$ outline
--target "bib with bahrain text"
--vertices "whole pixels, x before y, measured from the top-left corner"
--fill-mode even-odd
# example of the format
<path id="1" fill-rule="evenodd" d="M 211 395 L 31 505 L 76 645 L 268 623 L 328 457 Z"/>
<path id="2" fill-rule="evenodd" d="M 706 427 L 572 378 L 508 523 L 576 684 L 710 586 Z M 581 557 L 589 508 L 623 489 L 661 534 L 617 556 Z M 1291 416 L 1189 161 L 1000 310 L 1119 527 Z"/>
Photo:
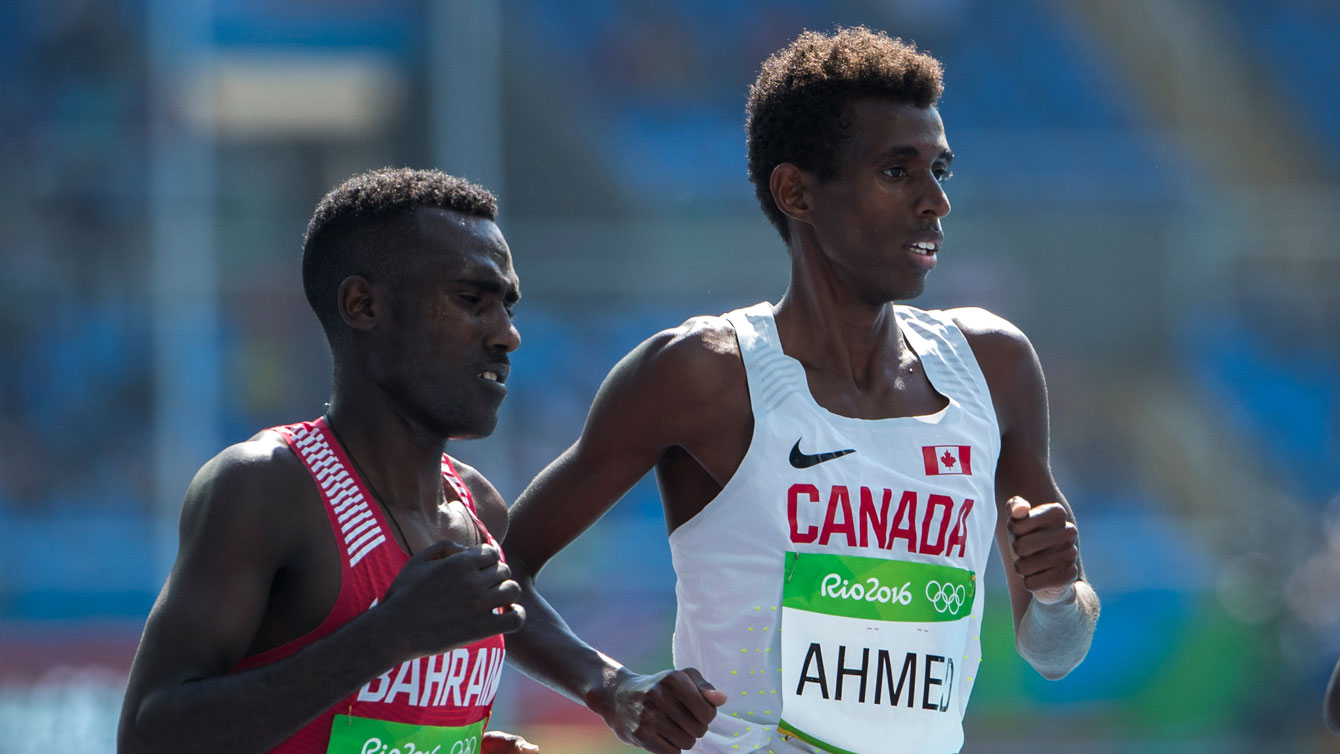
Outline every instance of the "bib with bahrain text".
<path id="1" fill-rule="evenodd" d="M 951 566 L 866 557 L 791 552 L 787 554 L 781 622 L 782 708 L 778 731 L 830 751 L 854 754 L 886 754 L 891 751 L 940 752 L 958 751 L 962 741 L 961 720 L 963 677 L 970 651 L 968 632 L 978 584 L 974 572 Z M 887 734 L 899 730 L 897 746 L 890 747 Z"/>
<path id="2" fill-rule="evenodd" d="M 335 715 L 327 754 L 479 754 L 484 725 L 482 720 L 465 726 L 453 727 L 422 726 L 343 715 Z"/>

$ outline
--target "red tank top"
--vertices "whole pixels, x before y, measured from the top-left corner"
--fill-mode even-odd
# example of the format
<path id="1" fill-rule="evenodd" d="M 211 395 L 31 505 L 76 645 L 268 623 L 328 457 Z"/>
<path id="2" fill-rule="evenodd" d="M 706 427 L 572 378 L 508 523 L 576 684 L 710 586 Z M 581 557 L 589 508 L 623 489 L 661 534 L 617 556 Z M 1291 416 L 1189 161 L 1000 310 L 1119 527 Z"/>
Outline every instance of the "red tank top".
<path id="1" fill-rule="evenodd" d="M 303 727 L 272 751 L 287 754 L 337 752 L 435 751 L 479 751 L 480 739 L 496 693 L 504 658 L 503 636 L 497 635 L 445 653 L 409 660 L 379 676 Z M 319 487 L 341 557 L 341 586 L 336 602 L 324 621 L 312 632 L 271 650 L 242 659 L 234 668 L 234 672 L 275 662 L 322 638 L 378 602 L 409 558 L 396 542 L 380 506 L 373 499 L 323 418 L 275 428 L 307 467 Z M 477 516 L 472 496 L 445 454 L 442 459 L 443 479 L 466 505 L 485 539 L 496 548 L 497 544 Z"/>

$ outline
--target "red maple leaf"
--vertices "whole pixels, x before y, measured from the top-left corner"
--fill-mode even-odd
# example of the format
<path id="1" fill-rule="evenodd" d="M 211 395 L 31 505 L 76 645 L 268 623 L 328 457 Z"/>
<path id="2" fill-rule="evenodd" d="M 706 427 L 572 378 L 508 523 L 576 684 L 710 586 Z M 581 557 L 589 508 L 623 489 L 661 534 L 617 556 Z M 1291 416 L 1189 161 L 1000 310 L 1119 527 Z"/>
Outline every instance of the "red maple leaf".
<path id="1" fill-rule="evenodd" d="M 951 468 L 956 464 L 956 459 L 950 452 L 946 450 L 939 460 L 947 468 Z"/>

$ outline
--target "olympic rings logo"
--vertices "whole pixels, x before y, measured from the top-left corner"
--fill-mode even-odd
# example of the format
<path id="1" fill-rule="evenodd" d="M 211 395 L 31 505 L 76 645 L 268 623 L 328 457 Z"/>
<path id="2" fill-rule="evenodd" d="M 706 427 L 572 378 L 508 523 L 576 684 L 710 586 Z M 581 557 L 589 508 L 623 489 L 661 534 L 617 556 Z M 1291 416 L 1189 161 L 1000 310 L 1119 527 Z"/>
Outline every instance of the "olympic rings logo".
<path id="1" fill-rule="evenodd" d="M 942 584 L 934 579 L 926 583 L 925 593 L 927 598 L 938 613 L 948 612 L 957 615 L 965 603 L 966 599 L 966 588 L 962 585 L 956 585 L 946 582 Z"/>

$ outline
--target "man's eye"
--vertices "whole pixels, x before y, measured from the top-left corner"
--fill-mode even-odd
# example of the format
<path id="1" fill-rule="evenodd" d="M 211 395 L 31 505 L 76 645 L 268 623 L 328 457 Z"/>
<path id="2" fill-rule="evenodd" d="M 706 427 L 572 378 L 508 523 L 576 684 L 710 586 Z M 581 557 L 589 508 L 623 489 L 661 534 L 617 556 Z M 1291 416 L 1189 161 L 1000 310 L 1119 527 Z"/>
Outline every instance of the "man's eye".
<path id="1" fill-rule="evenodd" d="M 953 172 L 949 170 L 941 170 L 936 172 L 935 177 L 938 182 L 943 183 L 953 177 Z"/>
<path id="2" fill-rule="evenodd" d="M 891 178 L 900 178 L 906 175 L 904 168 L 900 166 L 895 166 L 885 169 L 883 172 Z"/>
<path id="3" fill-rule="evenodd" d="M 476 312 L 481 308 L 482 300 L 479 295 L 471 293 L 458 293 L 454 296 L 460 308 L 470 312 Z"/>

